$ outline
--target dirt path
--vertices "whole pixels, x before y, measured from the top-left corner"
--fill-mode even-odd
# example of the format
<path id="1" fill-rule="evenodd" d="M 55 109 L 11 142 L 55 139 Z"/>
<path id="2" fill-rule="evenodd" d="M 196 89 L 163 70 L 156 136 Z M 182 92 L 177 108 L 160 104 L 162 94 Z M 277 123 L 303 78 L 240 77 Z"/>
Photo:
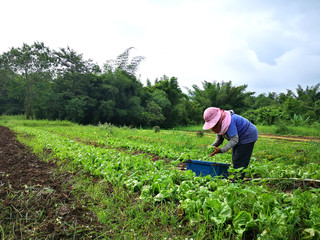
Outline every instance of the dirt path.
<path id="1" fill-rule="evenodd" d="M 283 140 L 289 141 L 306 142 L 313 141 L 320 142 L 320 138 L 315 137 L 299 136 L 281 135 L 263 134 L 259 134 L 259 137 L 272 139 Z"/>
<path id="2" fill-rule="evenodd" d="M 15 136 L 8 128 L 0 126 L 0 229 L 0 239 L 67 239 L 75 237 L 75 239 L 89 239 L 95 235 L 101 228 L 95 215 L 91 212 L 72 195 L 72 186 L 67 182 L 73 176 L 56 172 L 56 165 L 51 162 L 44 162 L 23 145 L 17 141 Z"/>
<path id="3" fill-rule="evenodd" d="M 55 167 L 53 163 L 45 163 L 34 154 L 30 153 L 25 147 L 17 141 L 14 135 L 8 128 L 4 127 L 0 127 L 0 178 L 1 182 L 4 187 L 1 188 L 1 193 L 3 194 L 3 190 L 9 187 L 9 183 L 12 189 L 19 190 L 24 189 L 26 185 L 46 185 L 55 188 L 59 188 L 59 183 L 53 182 L 50 178 L 51 173 L 51 169 Z"/>

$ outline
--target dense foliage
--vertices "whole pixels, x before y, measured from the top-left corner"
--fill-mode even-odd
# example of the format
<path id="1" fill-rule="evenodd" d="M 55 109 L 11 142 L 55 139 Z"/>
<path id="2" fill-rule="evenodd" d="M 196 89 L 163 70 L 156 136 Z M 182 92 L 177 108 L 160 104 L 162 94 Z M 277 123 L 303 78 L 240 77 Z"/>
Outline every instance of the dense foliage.
<path id="1" fill-rule="evenodd" d="M 12 48 L 7 52 L 0 55 L 0 114 L 25 114 L 27 118 L 68 120 L 83 124 L 94 124 L 108 122 L 118 125 L 174 127 L 180 125 L 196 124 L 202 122 L 202 113 L 206 107 L 215 106 L 225 109 L 232 109 L 236 112 L 243 115 L 255 123 L 268 125 L 280 122 L 299 124 L 309 124 L 320 121 L 320 83 L 314 86 L 303 88 L 299 85 L 295 93 L 290 90 L 285 93 L 271 93 L 254 96 L 255 92 L 246 92 L 247 85 L 233 86 L 231 81 L 227 82 L 210 82 L 204 81 L 201 88 L 195 84 L 186 94 L 182 92 L 177 78 L 164 76 L 155 80 L 153 84 L 148 80 L 147 86 L 143 86 L 136 74 L 138 67 L 144 58 L 140 56 L 130 58 L 130 48 L 113 60 L 109 60 L 101 67 L 89 60 L 85 60 L 82 55 L 69 48 L 61 48 L 57 51 L 53 50 L 41 43 L 37 42 L 30 46 L 26 44 L 18 48 Z"/>

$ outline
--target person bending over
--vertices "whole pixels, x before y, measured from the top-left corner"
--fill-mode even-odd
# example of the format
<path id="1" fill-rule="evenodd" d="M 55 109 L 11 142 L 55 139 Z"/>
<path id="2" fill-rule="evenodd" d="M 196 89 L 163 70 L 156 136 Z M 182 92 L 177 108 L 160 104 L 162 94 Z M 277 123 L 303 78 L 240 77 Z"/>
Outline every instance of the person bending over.
<path id="1" fill-rule="evenodd" d="M 228 152 L 232 147 L 232 163 L 234 168 L 237 169 L 243 167 L 244 170 L 248 167 L 253 150 L 254 145 L 258 138 L 258 132 L 256 126 L 247 119 L 237 114 L 235 114 L 233 110 L 226 111 L 219 108 L 214 107 L 210 107 L 205 110 L 203 115 L 205 122 L 203 127 L 204 131 L 209 129 L 217 134 L 216 138 L 212 145 L 215 151 L 209 155 L 212 157 L 216 154 Z M 223 143 L 224 139 L 229 141 L 224 147 L 220 148 L 218 147 Z M 243 179 L 246 173 L 241 172 L 241 179 Z"/>

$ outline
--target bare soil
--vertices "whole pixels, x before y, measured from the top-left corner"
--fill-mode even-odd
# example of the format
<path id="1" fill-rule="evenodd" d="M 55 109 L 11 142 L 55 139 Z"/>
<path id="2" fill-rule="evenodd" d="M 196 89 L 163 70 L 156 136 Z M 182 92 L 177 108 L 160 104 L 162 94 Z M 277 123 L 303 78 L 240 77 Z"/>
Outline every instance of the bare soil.
<path id="1" fill-rule="evenodd" d="M 71 174 L 58 172 L 56 164 L 52 162 L 45 162 L 34 154 L 26 147 L 16 140 L 16 137 L 8 128 L 0 126 L 0 239 L 90 239 L 95 238 L 102 229 L 95 215 L 82 203 L 74 196 L 73 187 L 69 181 L 74 176 Z"/>
<path id="2" fill-rule="evenodd" d="M 291 141 L 302 142 L 306 142 L 313 141 L 320 142 L 320 138 L 315 137 L 301 136 L 282 135 L 264 134 L 259 134 L 259 137 L 273 139 L 282 140 Z"/>

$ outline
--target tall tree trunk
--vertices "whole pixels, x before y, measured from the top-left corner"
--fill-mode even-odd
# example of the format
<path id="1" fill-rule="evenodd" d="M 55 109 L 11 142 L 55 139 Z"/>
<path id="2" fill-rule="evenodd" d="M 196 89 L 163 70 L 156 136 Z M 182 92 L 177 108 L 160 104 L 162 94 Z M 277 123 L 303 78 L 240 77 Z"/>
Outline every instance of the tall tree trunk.
<path id="1" fill-rule="evenodd" d="M 32 118 L 31 109 L 31 104 L 32 86 L 32 79 L 30 79 L 27 68 L 26 70 L 25 68 L 25 72 L 26 88 L 25 105 L 25 114 L 27 119 L 28 119 Z"/>

